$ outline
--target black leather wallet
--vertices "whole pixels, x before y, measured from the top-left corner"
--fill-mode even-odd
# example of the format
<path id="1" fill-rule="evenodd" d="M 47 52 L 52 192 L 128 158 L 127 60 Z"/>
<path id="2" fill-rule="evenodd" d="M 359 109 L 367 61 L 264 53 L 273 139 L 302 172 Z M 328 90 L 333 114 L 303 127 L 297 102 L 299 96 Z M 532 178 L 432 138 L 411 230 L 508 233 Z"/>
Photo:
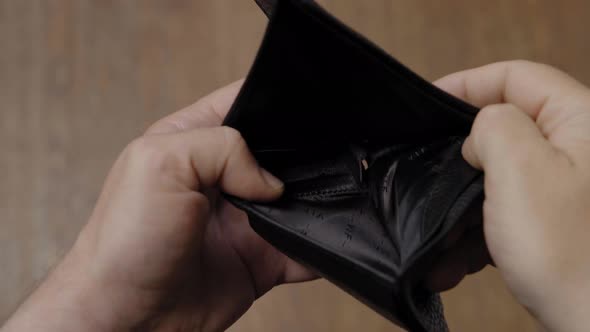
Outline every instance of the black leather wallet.
<path id="1" fill-rule="evenodd" d="M 478 109 L 438 89 L 412 72 L 381 50 L 342 24 L 310 0 L 260 1 L 270 20 L 261 48 L 244 85 L 224 123 L 240 131 L 260 164 L 286 182 L 285 193 L 281 199 L 267 205 L 229 197 L 230 201 L 246 212 L 255 231 L 281 251 L 315 271 L 404 328 L 414 331 L 443 331 L 447 329 L 439 296 L 425 289 L 422 284 L 450 231 L 466 222 L 465 213 L 472 205 L 480 210 L 483 192 L 482 175 L 463 161 L 460 150 Z"/>

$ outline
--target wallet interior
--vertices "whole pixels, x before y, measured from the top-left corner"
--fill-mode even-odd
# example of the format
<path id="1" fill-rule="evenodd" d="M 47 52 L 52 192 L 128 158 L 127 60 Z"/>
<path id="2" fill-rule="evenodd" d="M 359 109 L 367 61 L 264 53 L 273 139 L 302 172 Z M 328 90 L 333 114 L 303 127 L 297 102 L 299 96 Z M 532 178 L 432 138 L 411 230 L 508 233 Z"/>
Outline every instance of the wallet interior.
<path id="1" fill-rule="evenodd" d="M 442 250 L 442 244 L 450 231 L 466 222 L 463 217 L 471 206 L 481 205 L 482 193 L 481 173 L 471 168 L 461 157 L 461 147 L 478 109 L 440 90 L 418 76 L 371 43 L 342 24 L 310 0 L 265 1 L 265 10 L 272 15 L 259 53 L 242 89 L 224 123 L 239 130 L 260 164 L 285 182 L 285 194 L 277 202 L 261 204 L 228 197 L 230 201 L 248 213 L 251 226 L 265 239 L 290 257 L 308 266 L 396 323 L 413 331 L 442 331 L 447 329 L 439 297 L 423 288 L 422 282 Z"/>

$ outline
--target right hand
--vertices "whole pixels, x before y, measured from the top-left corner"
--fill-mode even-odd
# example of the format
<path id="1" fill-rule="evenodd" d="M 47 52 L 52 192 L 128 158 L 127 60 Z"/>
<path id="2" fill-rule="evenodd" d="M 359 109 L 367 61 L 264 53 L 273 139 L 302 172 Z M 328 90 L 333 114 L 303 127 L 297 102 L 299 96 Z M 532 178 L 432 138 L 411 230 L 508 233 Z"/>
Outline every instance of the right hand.
<path id="1" fill-rule="evenodd" d="M 494 64 L 453 74 L 434 83 L 448 92 L 481 108 L 463 148 L 463 154 L 468 163 L 484 172 L 485 200 L 483 210 L 485 239 L 490 255 L 513 294 L 549 331 L 589 331 L 590 324 L 590 90 L 566 74 L 549 66 L 521 61 L 513 61 Z M 434 271 L 430 283 L 432 289 L 439 290 L 453 286 L 465 275 L 446 270 L 442 265 Z M 443 259 L 455 259 L 454 270 L 466 271 L 481 262 L 470 262 L 466 254 L 451 251 Z"/>

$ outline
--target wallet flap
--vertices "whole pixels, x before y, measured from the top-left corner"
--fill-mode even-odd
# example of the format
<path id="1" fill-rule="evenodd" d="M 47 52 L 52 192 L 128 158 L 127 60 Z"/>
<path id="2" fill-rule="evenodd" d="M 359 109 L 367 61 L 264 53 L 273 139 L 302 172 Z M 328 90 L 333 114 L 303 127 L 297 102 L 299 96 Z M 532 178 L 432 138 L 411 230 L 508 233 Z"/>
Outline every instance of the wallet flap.
<path id="1" fill-rule="evenodd" d="M 417 139 L 427 141 L 446 136 L 464 136 L 468 133 L 477 109 L 435 87 L 412 72 L 377 47 L 336 20 L 312 1 L 300 0 L 283 0 L 277 2 L 259 53 L 249 76 L 232 109 L 227 116 L 225 124 L 239 129 L 252 150 L 312 146 L 327 142 L 355 142 L 368 140 L 416 143 Z M 263 130 L 259 130 L 261 124 L 267 124 Z M 255 84 L 250 84 L 249 80 L 255 80 Z"/>

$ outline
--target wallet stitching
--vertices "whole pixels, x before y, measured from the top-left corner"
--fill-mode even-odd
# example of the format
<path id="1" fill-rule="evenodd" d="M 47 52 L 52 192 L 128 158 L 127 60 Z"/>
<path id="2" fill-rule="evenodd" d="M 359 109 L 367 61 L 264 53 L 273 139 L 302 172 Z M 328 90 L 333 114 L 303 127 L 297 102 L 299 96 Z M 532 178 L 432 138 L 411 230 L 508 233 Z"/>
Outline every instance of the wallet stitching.
<path id="1" fill-rule="evenodd" d="M 300 193 L 298 193 L 292 196 L 298 197 L 319 196 L 327 196 L 335 194 L 359 194 L 360 192 L 356 190 L 344 189 L 337 189 L 333 190 L 318 190 Z"/>

